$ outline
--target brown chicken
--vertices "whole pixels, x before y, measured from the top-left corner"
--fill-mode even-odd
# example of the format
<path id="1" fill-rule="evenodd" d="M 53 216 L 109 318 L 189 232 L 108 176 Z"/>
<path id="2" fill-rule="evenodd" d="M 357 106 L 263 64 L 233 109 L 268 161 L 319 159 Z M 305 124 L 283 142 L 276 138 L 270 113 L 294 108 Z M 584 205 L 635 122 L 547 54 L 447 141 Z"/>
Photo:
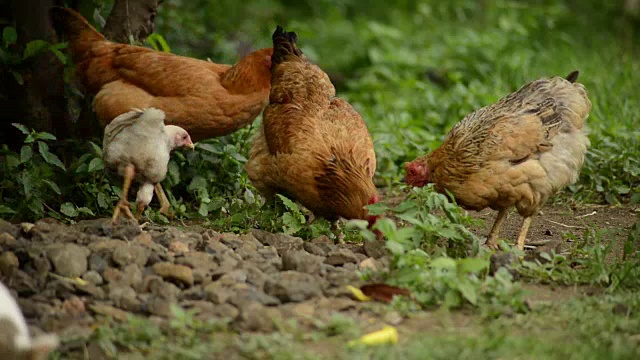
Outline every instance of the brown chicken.
<path id="1" fill-rule="evenodd" d="M 589 142 L 584 123 L 591 109 L 591 104 L 584 86 L 576 82 L 578 75 L 577 71 L 570 74 L 566 79 L 558 77 L 533 81 L 494 104 L 475 111 L 454 126 L 439 148 L 427 155 L 406 164 L 406 184 L 420 187 L 432 182 L 439 192 L 450 191 L 461 206 L 471 210 L 480 210 L 489 207 L 499 212 L 487 239 L 486 246 L 496 248 L 500 228 L 507 216 L 509 210 L 513 205 L 524 219 L 517 241 L 518 248 L 522 250 L 532 218 L 549 197 L 566 186 L 576 181 L 583 163 Z"/>
<path id="2" fill-rule="evenodd" d="M 267 198 L 279 193 L 298 201 L 315 214 L 331 221 L 337 221 L 340 217 L 348 219 L 368 219 L 371 226 L 375 221 L 376 217 L 369 217 L 364 206 L 378 202 L 377 190 L 372 180 L 376 167 L 376 159 L 371 137 L 361 117 L 346 101 L 335 97 L 335 89 L 327 75 L 318 67 L 307 60 L 296 45 L 297 35 L 292 32 L 285 32 L 279 25 L 273 35 L 274 52 L 272 58 L 272 84 L 269 104 L 265 110 L 259 132 L 253 140 L 250 158 L 245 167 L 252 184 Z"/>
<path id="3" fill-rule="evenodd" d="M 143 47 L 111 42 L 98 32 L 78 13 L 66 8 L 54 7 L 49 12 L 55 30 L 67 38 L 71 54 L 76 67 L 76 73 L 88 93 L 95 95 L 94 109 L 99 119 L 106 125 L 117 116 L 134 108 L 154 107 L 163 110 L 171 123 L 187 130 L 195 141 L 228 134 L 253 122 L 267 104 L 271 79 L 271 48 L 262 49 L 249 54 L 233 66 L 214 63 L 157 51 Z"/>
<path id="4" fill-rule="evenodd" d="M 115 169 L 124 179 L 121 199 L 114 211 L 112 222 L 116 222 L 122 210 L 130 218 L 135 218 L 130 210 L 127 199 L 130 186 L 134 177 L 142 183 L 137 194 L 137 212 L 136 221 L 140 217 L 144 209 L 151 201 L 155 190 L 161 203 L 160 212 L 167 215 L 170 205 L 160 183 L 166 176 L 171 150 L 180 147 L 188 147 L 193 149 L 194 145 L 188 133 L 183 129 L 174 125 L 165 125 L 165 113 L 161 110 L 152 108 L 142 110 L 134 109 L 119 116 L 106 126 L 103 141 L 103 156 L 105 164 L 110 168 Z"/>

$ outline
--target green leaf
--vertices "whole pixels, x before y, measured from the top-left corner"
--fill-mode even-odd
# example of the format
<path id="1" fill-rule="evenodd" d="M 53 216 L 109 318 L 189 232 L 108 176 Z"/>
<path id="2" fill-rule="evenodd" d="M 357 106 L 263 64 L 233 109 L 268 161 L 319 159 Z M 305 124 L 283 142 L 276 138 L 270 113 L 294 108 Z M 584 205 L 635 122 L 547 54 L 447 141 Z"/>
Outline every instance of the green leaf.
<path id="1" fill-rule="evenodd" d="M 171 51 L 166 41 L 162 35 L 156 33 L 152 33 L 147 37 L 146 41 L 157 51 L 169 52 Z"/>
<path id="2" fill-rule="evenodd" d="M 10 72 L 14 77 L 16 81 L 19 85 L 23 85 L 24 84 L 24 80 L 21 74 L 13 70 L 9 70 Z"/>
<path id="3" fill-rule="evenodd" d="M 43 182 L 47 184 L 56 194 L 60 195 L 62 194 L 60 189 L 57 184 L 50 180 L 46 179 L 44 179 Z"/>
<path id="4" fill-rule="evenodd" d="M 4 205 L 0 205 L 0 213 L 9 214 L 13 214 L 17 212 L 14 210 Z"/>
<path id="5" fill-rule="evenodd" d="M 33 154 L 33 151 L 30 145 L 24 145 L 21 149 L 20 161 L 21 163 L 25 163 L 32 159 Z"/>
<path id="6" fill-rule="evenodd" d="M 38 140 L 56 140 L 56 137 L 52 134 L 45 132 L 39 132 L 41 133 L 36 133 L 34 137 Z"/>
<path id="7" fill-rule="evenodd" d="M 455 260 L 447 257 L 441 257 L 434 259 L 430 264 L 432 268 L 439 269 L 444 269 L 455 270 L 457 265 Z"/>
<path id="8" fill-rule="evenodd" d="M 100 192 L 99 194 L 98 192 L 97 198 L 98 206 L 103 209 L 107 208 L 108 206 L 107 198 L 106 197 L 104 193 Z"/>
<path id="9" fill-rule="evenodd" d="M 78 216 L 78 212 L 76 208 L 73 204 L 69 202 L 66 202 L 60 206 L 60 212 L 68 217 L 76 217 Z"/>
<path id="10" fill-rule="evenodd" d="M 13 27 L 8 26 L 4 28 L 3 33 L 3 38 L 4 46 L 7 47 L 12 44 L 16 43 L 17 39 L 17 32 L 15 28 Z"/>
<path id="11" fill-rule="evenodd" d="M 477 291 L 475 287 L 468 281 L 460 281 L 456 284 L 459 290 L 465 299 L 467 299 L 471 304 L 476 305 L 477 305 L 478 297 Z"/>
<path id="12" fill-rule="evenodd" d="M 486 269 L 489 265 L 488 260 L 480 258 L 465 258 L 460 260 L 460 267 L 462 272 L 468 273 L 472 273 L 477 274 Z"/>
<path id="13" fill-rule="evenodd" d="M 290 213 L 285 213 L 283 216 L 283 222 L 284 226 L 283 228 L 283 232 L 288 235 L 292 235 L 296 233 L 300 230 L 302 229 L 302 225 L 299 220 Z"/>
<path id="14" fill-rule="evenodd" d="M 104 163 L 102 159 L 100 158 L 93 158 L 90 162 L 87 170 L 88 172 L 92 172 L 99 171 L 104 169 Z"/>
<path id="15" fill-rule="evenodd" d="M 277 196 L 283 203 L 287 209 L 291 211 L 296 213 L 300 213 L 300 210 L 297 204 L 296 204 L 291 200 L 284 196 L 280 194 L 277 194 Z"/>
<path id="16" fill-rule="evenodd" d="M 39 152 L 45 161 L 50 164 L 58 167 L 62 169 L 62 170 L 66 170 L 63 164 L 57 156 L 49 151 L 49 148 L 47 144 L 41 141 L 38 141 L 38 146 Z"/>
<path id="17" fill-rule="evenodd" d="M 28 135 L 30 134 L 30 132 L 27 127 L 21 124 L 17 123 L 12 123 L 13 126 L 20 130 L 23 134 Z"/>
<path id="18" fill-rule="evenodd" d="M 23 54 L 23 60 L 24 60 L 33 56 L 37 54 L 47 47 L 48 47 L 49 43 L 43 40 L 34 40 L 27 43 Z"/>

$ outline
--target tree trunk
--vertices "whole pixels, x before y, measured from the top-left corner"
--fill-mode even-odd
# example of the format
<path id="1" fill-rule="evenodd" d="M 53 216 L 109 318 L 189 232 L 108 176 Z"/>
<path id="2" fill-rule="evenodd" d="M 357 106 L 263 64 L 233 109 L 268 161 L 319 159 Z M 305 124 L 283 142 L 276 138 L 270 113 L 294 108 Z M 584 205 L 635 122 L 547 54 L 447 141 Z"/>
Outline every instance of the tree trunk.
<path id="1" fill-rule="evenodd" d="M 90 107 L 91 99 L 69 102 L 65 95 L 64 66 L 51 52 L 45 52 L 22 63 L 19 70 L 24 80 L 24 85 L 18 84 L 7 69 L 0 67 L 0 109 L 0 144 L 8 144 L 15 150 L 21 145 L 23 137 L 10 123 L 18 122 L 40 131 L 46 131 L 54 134 L 61 140 L 73 137 L 81 137 L 86 139 L 101 135 L 102 129 Z M 0 14 L 0 32 L 5 25 L 15 24 L 18 34 L 18 42 L 22 47 L 30 41 L 37 39 L 55 42 L 55 34 L 49 23 L 48 10 L 53 6 L 63 6 L 63 0 L 0 0 L 0 9 L 7 8 L 10 14 L 5 18 L 6 11 Z M 104 30 L 105 36 L 113 41 L 128 42 L 132 40 L 138 42 L 144 40 L 153 30 L 153 25 L 158 6 L 163 0 L 116 0 Z M 79 119 L 74 120 L 70 113 L 70 107 L 77 108 L 79 104 L 82 110 Z M 78 5 L 74 0 L 73 4 Z"/>
<path id="2" fill-rule="evenodd" d="M 37 130 L 50 132 L 61 138 L 67 137 L 70 133 L 72 121 L 67 109 L 67 101 L 64 95 L 63 65 L 51 52 L 46 52 L 29 59 L 13 70 L 19 72 L 24 80 L 24 85 L 18 84 L 8 71 L 1 71 L 2 85 L 0 98 L 7 102 L 8 107 L 4 108 L 0 117 L 0 127 L 2 131 L 2 143 L 11 144 L 14 148 L 22 143 L 22 136 L 10 124 L 14 122 L 22 123 Z M 42 39 L 51 42 L 54 37 L 53 31 L 49 25 L 48 10 L 51 6 L 56 5 L 57 1 L 51 0 L 12 0 L 8 2 L 11 15 L 8 20 L 15 24 L 18 35 L 18 46 L 12 50 L 17 51 L 30 41 L 37 39 Z"/>
<path id="3" fill-rule="evenodd" d="M 157 12 L 157 8 L 163 0 L 115 0 L 113 7 L 104 27 L 103 32 L 106 38 L 113 41 L 125 43 L 136 42 L 141 42 L 154 31 L 154 22 Z M 78 121 L 77 134 L 80 138 L 89 139 L 100 139 L 102 132 L 102 125 L 91 108 L 92 99 L 89 99 L 81 104 L 81 111 Z"/>
<path id="4" fill-rule="evenodd" d="M 142 41 L 154 31 L 154 22 L 157 12 L 157 8 L 163 0 L 116 0 L 102 33 L 110 40 L 123 43 L 138 42 Z"/>

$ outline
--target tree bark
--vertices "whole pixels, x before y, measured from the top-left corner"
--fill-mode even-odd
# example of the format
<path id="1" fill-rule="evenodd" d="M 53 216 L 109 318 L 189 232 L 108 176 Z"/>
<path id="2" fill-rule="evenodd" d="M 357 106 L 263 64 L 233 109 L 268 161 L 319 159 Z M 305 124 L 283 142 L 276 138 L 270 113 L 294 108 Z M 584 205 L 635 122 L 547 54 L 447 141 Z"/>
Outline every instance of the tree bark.
<path id="1" fill-rule="evenodd" d="M 45 52 L 27 60 L 14 70 L 19 72 L 25 81 L 23 85 L 18 84 L 8 71 L 1 71 L 2 85 L 0 99 L 4 100 L 9 105 L 0 115 L 0 127 L 2 131 L 2 143 L 10 144 L 14 148 L 20 145 L 23 136 L 10 124 L 16 122 L 22 123 L 39 131 L 47 131 L 63 138 L 69 135 L 72 121 L 67 109 L 67 101 L 64 95 L 63 65 L 51 52 Z M 12 0 L 3 2 L 10 10 L 9 21 L 15 23 L 18 34 L 18 45 L 11 50 L 18 51 L 27 43 L 36 39 L 41 39 L 51 42 L 54 37 L 53 31 L 49 25 L 48 10 L 51 6 L 56 5 L 59 1 L 49 0 Z"/>
<path id="2" fill-rule="evenodd" d="M 132 41 L 141 42 L 154 31 L 154 22 L 157 12 L 157 8 L 163 0 L 116 0 L 102 33 L 109 39 L 117 42 L 128 43 Z"/>
<path id="3" fill-rule="evenodd" d="M 154 22 L 157 12 L 157 8 L 163 0 L 115 0 L 115 2 L 103 30 L 105 37 L 112 41 L 125 43 L 136 42 L 141 42 L 154 31 Z M 89 101 L 83 100 L 80 105 L 81 110 L 76 131 L 78 137 L 86 139 L 100 139 L 103 130 L 102 125 L 91 108 L 92 99 Z"/>

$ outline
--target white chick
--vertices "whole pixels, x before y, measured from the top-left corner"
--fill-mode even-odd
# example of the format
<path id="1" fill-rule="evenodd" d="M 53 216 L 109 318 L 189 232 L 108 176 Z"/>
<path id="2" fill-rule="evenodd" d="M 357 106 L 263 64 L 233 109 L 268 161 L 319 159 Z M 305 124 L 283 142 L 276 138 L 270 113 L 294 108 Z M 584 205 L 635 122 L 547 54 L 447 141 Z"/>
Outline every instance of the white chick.
<path id="1" fill-rule="evenodd" d="M 114 210 L 112 222 L 116 222 L 122 210 L 130 218 L 134 218 L 127 201 L 128 193 L 131 183 L 134 178 L 142 184 L 137 193 L 137 215 L 134 219 L 138 220 L 144 209 L 152 201 L 154 189 L 158 195 L 161 205 L 160 211 L 167 216 L 170 205 L 160 183 L 166 176 L 171 150 L 180 147 L 188 147 L 193 149 L 194 145 L 187 131 L 177 126 L 164 124 L 165 114 L 162 110 L 154 108 L 136 109 L 120 115 L 106 126 L 103 140 L 104 158 L 105 163 L 108 167 L 116 170 L 124 179 L 121 199 Z"/>

